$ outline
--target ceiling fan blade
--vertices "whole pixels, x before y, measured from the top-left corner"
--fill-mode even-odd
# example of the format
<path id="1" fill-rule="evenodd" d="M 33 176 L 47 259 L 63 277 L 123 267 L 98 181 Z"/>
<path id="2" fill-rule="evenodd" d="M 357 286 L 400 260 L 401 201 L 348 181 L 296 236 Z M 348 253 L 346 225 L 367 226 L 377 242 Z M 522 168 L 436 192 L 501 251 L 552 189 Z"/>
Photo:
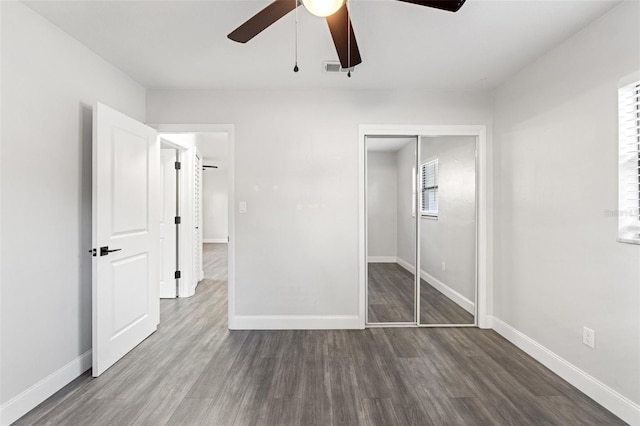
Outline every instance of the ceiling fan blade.
<path id="1" fill-rule="evenodd" d="M 242 43 L 246 43 L 271 25 L 292 11 L 299 5 L 298 0 L 275 0 L 270 4 L 229 34 L 228 38 L 234 41 Z"/>
<path id="2" fill-rule="evenodd" d="M 326 17 L 327 22 L 333 39 L 336 50 L 343 68 L 349 68 L 360 64 L 362 61 L 350 18 L 346 3 L 334 14 Z"/>
<path id="3" fill-rule="evenodd" d="M 462 6 L 466 0 L 428 0 L 424 1 L 416 0 L 397 0 L 399 1 L 429 7 L 440 9 L 452 12 L 457 12 Z"/>

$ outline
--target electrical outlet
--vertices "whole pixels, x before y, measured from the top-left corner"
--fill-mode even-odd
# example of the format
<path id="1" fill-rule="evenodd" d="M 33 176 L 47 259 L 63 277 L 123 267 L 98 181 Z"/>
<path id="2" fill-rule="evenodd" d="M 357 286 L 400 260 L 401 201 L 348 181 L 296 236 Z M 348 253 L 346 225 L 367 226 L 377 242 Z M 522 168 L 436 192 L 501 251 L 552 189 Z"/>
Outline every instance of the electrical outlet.
<path id="1" fill-rule="evenodd" d="M 592 348 L 595 348 L 595 331 L 589 328 L 585 327 L 583 329 L 583 344 L 584 344 Z"/>
<path id="2" fill-rule="evenodd" d="M 446 264 L 443 260 L 442 262 L 442 270 L 443 272 L 446 271 Z"/>
<path id="3" fill-rule="evenodd" d="M 245 201 L 240 201 L 239 204 L 239 213 L 244 214 L 248 213 L 247 212 L 247 202 Z"/>

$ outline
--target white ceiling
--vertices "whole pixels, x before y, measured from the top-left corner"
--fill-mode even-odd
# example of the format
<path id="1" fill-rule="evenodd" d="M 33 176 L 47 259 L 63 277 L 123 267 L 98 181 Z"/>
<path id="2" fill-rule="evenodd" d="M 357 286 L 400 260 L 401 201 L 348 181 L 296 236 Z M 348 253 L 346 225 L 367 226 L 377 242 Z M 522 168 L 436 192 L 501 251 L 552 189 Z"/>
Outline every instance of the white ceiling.
<path id="1" fill-rule="evenodd" d="M 54 1 L 26 1 L 30 7 L 148 88 L 241 88 L 326 87 L 363 88 L 486 89 L 494 86 L 616 5 L 618 1 L 578 0 L 469 0 L 457 14 L 390 0 L 349 0 L 351 13 L 363 60 L 350 80 L 343 74 L 323 74 L 322 61 L 338 59 L 324 19 L 313 16 L 303 8 L 299 8 L 299 73 L 293 73 L 294 57 L 294 12 L 288 15 L 245 45 L 227 40 L 226 35 L 271 1 L 267 0 L 141 1 Z"/>

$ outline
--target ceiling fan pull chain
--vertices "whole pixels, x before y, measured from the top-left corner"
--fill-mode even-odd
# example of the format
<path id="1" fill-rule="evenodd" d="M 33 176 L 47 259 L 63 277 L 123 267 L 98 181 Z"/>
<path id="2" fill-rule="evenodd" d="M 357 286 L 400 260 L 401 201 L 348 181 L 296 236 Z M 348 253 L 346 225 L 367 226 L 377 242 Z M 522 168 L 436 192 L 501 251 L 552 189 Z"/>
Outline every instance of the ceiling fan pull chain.
<path id="1" fill-rule="evenodd" d="M 295 65 L 293 69 L 293 71 L 297 73 L 299 71 L 298 62 L 298 8 L 296 7 L 295 9 Z M 296 2 L 296 6 L 299 5 L 298 4 L 298 0 L 293 0 Z"/>

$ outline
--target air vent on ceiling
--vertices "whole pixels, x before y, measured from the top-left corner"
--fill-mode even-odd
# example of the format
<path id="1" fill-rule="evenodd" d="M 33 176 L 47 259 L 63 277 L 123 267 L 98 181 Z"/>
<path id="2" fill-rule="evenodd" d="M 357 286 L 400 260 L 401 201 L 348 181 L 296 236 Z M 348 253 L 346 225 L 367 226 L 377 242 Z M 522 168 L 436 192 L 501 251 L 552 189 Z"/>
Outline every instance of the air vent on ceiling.
<path id="1" fill-rule="evenodd" d="M 356 67 L 347 68 L 343 68 L 340 63 L 339 61 L 326 61 L 324 62 L 323 63 L 323 69 L 325 73 L 347 73 L 350 69 L 352 73 Z"/>

